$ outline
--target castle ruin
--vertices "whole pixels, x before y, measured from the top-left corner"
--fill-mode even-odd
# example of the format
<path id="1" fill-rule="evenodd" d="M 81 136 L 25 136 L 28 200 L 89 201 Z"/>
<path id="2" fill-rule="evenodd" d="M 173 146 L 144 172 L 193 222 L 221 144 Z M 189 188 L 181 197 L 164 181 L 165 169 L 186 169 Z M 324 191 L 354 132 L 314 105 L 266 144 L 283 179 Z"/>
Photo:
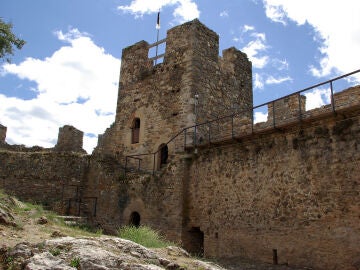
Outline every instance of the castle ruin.
<path id="1" fill-rule="evenodd" d="M 4 126 L 0 124 L 0 144 L 4 144 L 5 142 L 7 130 L 7 127 Z"/>
<path id="2" fill-rule="evenodd" d="M 151 44 L 141 41 L 123 50 L 115 121 L 99 138 L 98 145 L 90 156 L 81 151 L 83 133 L 68 125 L 60 129 L 58 143 L 53 149 L 29 150 L 0 146 L 0 188 L 21 198 L 43 203 L 64 214 L 86 216 L 94 226 L 101 226 L 106 232 L 113 233 L 122 225 L 148 225 L 163 232 L 170 239 L 180 243 L 190 252 L 216 258 L 244 257 L 271 263 L 276 257 L 277 263 L 321 269 L 358 269 L 360 265 L 360 202 L 359 198 L 360 152 L 360 87 L 356 86 L 332 95 L 331 104 L 312 110 L 306 110 L 306 98 L 299 92 L 271 102 L 267 104 L 268 118 L 266 122 L 255 123 L 252 93 L 252 73 L 251 63 L 245 54 L 234 48 L 224 50 L 219 58 L 218 35 L 196 19 L 167 31 L 165 52 L 163 62 L 157 65 L 148 55 Z M 5 140 L 6 128 L 0 125 L 0 143 Z"/>

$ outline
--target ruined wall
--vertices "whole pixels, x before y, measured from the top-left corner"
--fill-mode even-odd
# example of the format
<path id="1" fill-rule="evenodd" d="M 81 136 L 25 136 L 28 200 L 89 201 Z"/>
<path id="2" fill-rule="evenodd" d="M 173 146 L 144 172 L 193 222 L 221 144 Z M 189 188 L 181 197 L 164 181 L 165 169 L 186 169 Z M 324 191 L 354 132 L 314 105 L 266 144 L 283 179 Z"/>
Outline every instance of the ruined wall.
<path id="1" fill-rule="evenodd" d="M 256 135 L 239 143 L 198 150 L 199 154 L 190 166 L 190 175 L 188 193 L 188 221 L 185 228 L 188 232 L 193 228 L 199 228 L 204 234 L 205 255 L 219 257 L 241 256 L 258 259 L 271 263 L 273 249 L 277 250 L 279 263 L 287 263 L 291 265 L 310 266 L 316 269 L 356 269 L 360 261 L 360 224 L 359 220 L 360 212 L 359 194 L 360 154 L 358 147 L 360 142 L 360 119 L 358 106 L 349 111 L 344 111 L 336 116 L 331 116 L 315 122 L 302 124 L 282 132 L 274 132 L 263 135 Z"/>
<path id="2" fill-rule="evenodd" d="M 4 144 L 5 142 L 6 137 L 7 127 L 4 126 L 0 124 L 0 144 Z"/>
<path id="3" fill-rule="evenodd" d="M 29 147 L 22 145 L 14 145 L 4 144 L 0 145 L 0 187 L 8 193 L 16 196 L 23 200 L 44 204 L 55 210 L 64 214 L 79 214 L 80 204 L 79 198 L 81 197 L 83 183 L 86 179 L 88 167 L 88 157 L 82 148 L 83 132 L 71 126 L 65 126 L 59 129 L 59 133 L 57 145 L 53 148 L 45 148 L 37 146 Z"/>
<path id="4" fill-rule="evenodd" d="M 16 196 L 23 200 L 41 203 L 57 209 L 61 211 L 65 211 L 64 207 L 67 207 L 67 200 L 76 196 L 82 181 L 83 181 L 88 163 L 88 157 L 84 155 L 65 153 L 43 152 L 17 152 L 0 150 L 0 188 L 8 193 Z"/>
<path id="5" fill-rule="evenodd" d="M 59 129 L 58 138 L 57 143 L 54 148 L 57 151 L 67 151 L 80 152 L 84 152 L 83 148 L 83 137 L 84 133 L 81 131 L 72 126 L 66 125 L 60 128 Z"/>

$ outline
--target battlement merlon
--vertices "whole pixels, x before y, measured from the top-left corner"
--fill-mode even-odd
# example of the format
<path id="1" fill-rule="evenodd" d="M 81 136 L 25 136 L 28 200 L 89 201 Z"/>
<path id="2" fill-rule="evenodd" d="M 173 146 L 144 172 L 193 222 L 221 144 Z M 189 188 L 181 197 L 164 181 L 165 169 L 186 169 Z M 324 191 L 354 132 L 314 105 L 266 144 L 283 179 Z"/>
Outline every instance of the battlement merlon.
<path id="1" fill-rule="evenodd" d="M 65 125 L 65 126 L 59 128 L 58 139 L 57 143 L 55 146 L 55 151 L 77 152 L 85 152 L 83 149 L 83 137 L 84 133 L 74 127 L 69 125 Z"/>
<path id="2" fill-rule="evenodd" d="M 225 70 L 227 70 L 235 74 L 243 73 L 245 72 L 249 74 L 253 73 L 252 72 L 252 63 L 248 58 L 246 54 L 247 53 L 242 52 L 234 47 L 230 47 L 230 48 L 223 50 L 222 53 L 223 57 L 222 58 L 220 57 L 221 64 L 221 68 Z"/>
<path id="3" fill-rule="evenodd" d="M 196 19 L 170 29 L 167 32 L 165 53 L 163 62 L 169 65 L 181 65 L 185 67 L 201 66 L 210 62 L 220 63 L 221 68 L 224 67 L 224 71 L 231 70 L 234 74 L 245 71 L 251 73 L 251 63 L 245 54 L 233 47 L 223 51 L 223 57 L 219 57 L 219 35 L 204 25 L 197 19 Z M 119 86 L 120 90 L 128 85 L 144 78 L 144 74 L 149 74 L 154 67 L 152 62 L 149 58 L 149 43 L 145 41 L 141 41 L 123 49 L 122 53 L 121 70 L 121 74 Z"/>
<path id="4" fill-rule="evenodd" d="M 6 127 L 1 124 L 0 125 L 0 144 L 4 144 L 5 142 L 7 130 L 7 127 Z"/>
<path id="5" fill-rule="evenodd" d="M 145 41 L 141 41 L 133 45 L 125 48 L 124 48 L 122 52 L 121 69 L 120 71 L 119 90 L 128 84 L 138 81 L 142 76 L 142 74 L 153 67 L 153 63 L 148 57 L 149 48 L 149 44 Z"/>

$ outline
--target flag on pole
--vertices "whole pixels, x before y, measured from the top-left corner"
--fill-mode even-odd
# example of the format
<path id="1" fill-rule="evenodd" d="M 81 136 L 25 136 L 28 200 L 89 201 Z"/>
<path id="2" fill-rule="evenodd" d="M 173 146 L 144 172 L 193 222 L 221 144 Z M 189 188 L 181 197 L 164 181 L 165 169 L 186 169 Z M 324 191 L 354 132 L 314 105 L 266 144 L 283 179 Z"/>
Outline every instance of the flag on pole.
<path id="1" fill-rule="evenodd" d="M 160 29 L 160 11 L 159 11 L 157 16 L 157 20 L 156 29 Z"/>

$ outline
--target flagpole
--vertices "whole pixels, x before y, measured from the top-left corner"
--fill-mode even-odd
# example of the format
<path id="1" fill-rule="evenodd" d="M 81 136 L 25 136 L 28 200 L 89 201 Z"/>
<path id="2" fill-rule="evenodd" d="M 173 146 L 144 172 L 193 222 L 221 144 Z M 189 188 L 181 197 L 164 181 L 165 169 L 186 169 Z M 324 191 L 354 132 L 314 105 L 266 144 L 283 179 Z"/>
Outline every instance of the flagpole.
<path id="1" fill-rule="evenodd" d="M 158 48 L 159 35 L 160 25 L 160 10 L 158 11 L 157 20 L 156 28 L 157 30 L 157 37 L 156 41 L 157 43 L 156 48 L 156 52 L 155 65 L 157 64 Z"/>

